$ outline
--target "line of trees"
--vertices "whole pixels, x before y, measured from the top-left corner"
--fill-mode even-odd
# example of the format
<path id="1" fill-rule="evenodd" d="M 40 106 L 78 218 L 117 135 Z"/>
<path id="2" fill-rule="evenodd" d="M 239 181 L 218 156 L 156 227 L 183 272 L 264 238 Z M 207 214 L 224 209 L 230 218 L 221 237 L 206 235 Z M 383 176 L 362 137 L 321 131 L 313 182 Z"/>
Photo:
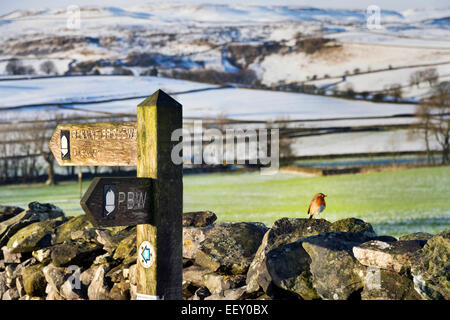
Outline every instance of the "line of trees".
<path id="1" fill-rule="evenodd" d="M 39 112 L 35 120 L 9 124 L 2 123 L 0 126 L 0 183 L 8 182 L 27 181 L 32 181 L 46 176 L 46 185 L 54 185 L 56 182 L 56 161 L 48 146 L 51 137 L 58 123 L 123 121 L 130 121 L 128 116 L 124 117 L 118 116 L 109 118 L 103 117 L 99 118 L 81 117 L 70 117 L 66 114 L 51 112 L 45 112 L 45 115 Z M 59 175 L 75 176 L 75 167 L 68 166 L 58 170 Z M 120 168 L 110 166 L 109 170 L 113 172 L 120 171 Z M 99 169 L 98 167 L 88 168 L 93 173 L 97 173 Z"/>
<path id="2" fill-rule="evenodd" d="M 55 182 L 54 177 L 54 159 L 48 147 L 48 142 L 54 128 L 50 127 L 44 122 L 36 122 L 25 127 L 18 131 L 16 125 L 10 124 L 1 126 L 0 137 L 0 171 L 0 181 L 17 180 L 21 178 L 25 180 L 31 179 L 42 175 L 46 173 L 48 177 L 46 183 L 52 186 Z"/>
<path id="3" fill-rule="evenodd" d="M 5 68 L 5 72 L 9 75 L 33 75 L 37 73 L 33 66 L 29 65 L 24 65 L 23 62 L 17 59 L 11 59 L 7 64 Z M 55 75 L 58 73 L 55 64 L 51 61 L 43 61 L 39 67 L 40 71 L 47 75 Z"/>
<path id="4" fill-rule="evenodd" d="M 418 70 L 411 73 L 410 76 L 409 82 L 410 86 L 415 86 L 419 87 L 420 84 L 424 82 L 428 83 L 429 87 L 436 85 L 439 79 L 439 75 L 437 69 L 435 68 L 429 68 L 422 70 Z"/>

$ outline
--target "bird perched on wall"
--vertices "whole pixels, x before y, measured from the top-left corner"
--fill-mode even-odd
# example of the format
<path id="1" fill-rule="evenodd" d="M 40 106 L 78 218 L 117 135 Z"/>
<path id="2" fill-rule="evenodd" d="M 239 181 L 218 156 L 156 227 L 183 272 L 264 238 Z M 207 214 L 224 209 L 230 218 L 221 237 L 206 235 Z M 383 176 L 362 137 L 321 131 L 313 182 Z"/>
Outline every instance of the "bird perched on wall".
<path id="1" fill-rule="evenodd" d="M 325 199 L 326 195 L 322 193 L 317 193 L 312 199 L 308 208 L 309 219 L 313 218 L 314 214 L 319 214 L 326 208 L 326 204 Z"/>

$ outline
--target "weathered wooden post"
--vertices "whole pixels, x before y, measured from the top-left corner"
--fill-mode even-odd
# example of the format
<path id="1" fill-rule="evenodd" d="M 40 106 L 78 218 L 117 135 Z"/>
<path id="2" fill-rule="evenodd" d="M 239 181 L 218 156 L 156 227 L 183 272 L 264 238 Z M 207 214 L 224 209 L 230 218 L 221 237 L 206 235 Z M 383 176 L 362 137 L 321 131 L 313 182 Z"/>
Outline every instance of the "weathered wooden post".
<path id="1" fill-rule="evenodd" d="M 159 89 L 137 106 L 137 123 L 129 122 L 81 124 L 59 124 L 48 145 L 60 165 L 137 166 L 137 178 L 95 178 L 81 200 L 80 203 L 93 225 L 106 227 L 124 225 L 137 225 L 137 299 L 182 299 L 182 207 L 183 203 L 182 164 L 175 164 L 171 158 L 172 149 L 180 141 L 171 141 L 172 131 L 182 128 L 182 105 Z"/>
<path id="2" fill-rule="evenodd" d="M 80 166 L 78 166 L 78 178 L 79 192 L 79 196 L 81 200 L 82 197 L 82 167 Z"/>
<path id="3" fill-rule="evenodd" d="M 182 128 L 182 105 L 162 91 L 159 90 L 138 105 L 137 110 L 138 154 L 137 173 L 138 177 L 155 179 L 153 185 L 153 220 L 147 224 L 141 224 L 137 226 L 138 261 L 137 270 L 137 299 L 182 299 L 182 207 L 183 203 L 182 164 L 174 164 L 171 158 L 171 153 L 176 141 L 171 141 L 171 135 L 174 130 Z M 154 262 L 148 259 L 148 252 L 153 249 L 155 256 Z M 148 248 L 148 243 L 154 248 Z"/>

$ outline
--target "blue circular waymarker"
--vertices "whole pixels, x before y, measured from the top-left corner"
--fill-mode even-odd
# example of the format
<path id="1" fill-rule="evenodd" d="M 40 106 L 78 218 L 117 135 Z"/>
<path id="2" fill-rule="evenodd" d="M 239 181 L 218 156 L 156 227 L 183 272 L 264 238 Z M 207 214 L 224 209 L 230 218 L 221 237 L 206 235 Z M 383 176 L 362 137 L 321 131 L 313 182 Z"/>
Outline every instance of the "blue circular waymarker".
<path id="1" fill-rule="evenodd" d="M 139 256 L 138 254 L 140 264 L 145 268 L 147 268 L 151 267 L 154 262 L 155 258 L 155 254 L 153 246 L 148 241 L 144 241 L 140 244 L 139 249 Z"/>

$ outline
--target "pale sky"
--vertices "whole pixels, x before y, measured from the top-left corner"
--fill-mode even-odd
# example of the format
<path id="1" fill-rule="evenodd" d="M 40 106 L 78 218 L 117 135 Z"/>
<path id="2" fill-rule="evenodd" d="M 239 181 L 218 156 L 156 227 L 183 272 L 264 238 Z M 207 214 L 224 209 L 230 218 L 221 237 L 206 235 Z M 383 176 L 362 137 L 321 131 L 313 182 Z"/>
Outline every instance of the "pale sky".
<path id="1" fill-rule="evenodd" d="M 165 0 L 162 2 L 175 2 L 179 3 L 183 2 L 187 5 L 206 3 L 230 3 L 241 4 L 243 3 L 265 5 L 292 5 L 307 6 L 323 8 L 366 9 L 370 5 L 377 5 L 383 10 L 393 10 L 400 11 L 411 8 L 417 8 L 432 7 L 437 8 L 450 7 L 450 0 L 277 0 L 251 0 L 247 1 L 237 0 L 188 0 L 184 1 L 176 0 Z M 161 3 L 161 1 L 109 0 L 41 0 L 33 0 L 0 0 L 0 15 L 19 9 L 64 8 L 70 5 L 87 6 L 126 6 L 132 4 L 155 2 Z"/>

